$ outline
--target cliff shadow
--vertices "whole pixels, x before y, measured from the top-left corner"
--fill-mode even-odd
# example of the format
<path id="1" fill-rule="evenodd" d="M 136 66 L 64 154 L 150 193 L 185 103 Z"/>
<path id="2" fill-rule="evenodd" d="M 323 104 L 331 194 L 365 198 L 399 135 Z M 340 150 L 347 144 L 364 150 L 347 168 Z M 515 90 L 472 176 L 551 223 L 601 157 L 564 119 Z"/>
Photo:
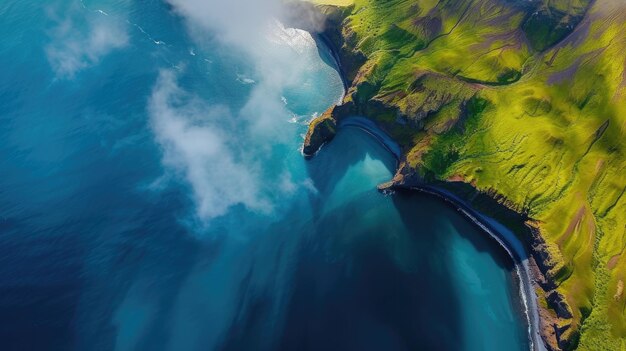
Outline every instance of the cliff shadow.
<path id="1" fill-rule="evenodd" d="M 340 128 L 335 139 L 321 150 L 307 165 L 310 177 L 319 193 L 310 197 L 316 239 L 305 242 L 295 274 L 294 288 L 278 349 L 371 350 L 397 350 L 414 349 L 457 350 L 463 348 L 464 341 L 460 303 L 460 294 L 438 260 L 432 260 L 427 252 L 440 241 L 430 241 L 428 245 L 405 245 L 418 226 L 424 227 L 423 223 L 403 221 L 410 209 L 400 214 L 402 220 L 396 219 L 395 203 L 376 191 L 376 184 L 392 179 L 397 161 L 374 137 L 355 127 Z M 337 207 L 324 211 L 324 205 L 351 168 L 368 158 L 383 162 L 389 173 L 389 179 L 376 179 L 369 190 L 365 189 Z M 436 236 L 435 230 L 429 230 L 430 235 Z M 394 250 L 400 245 L 400 252 Z"/>
<path id="2" fill-rule="evenodd" d="M 451 224 L 455 232 L 470 243 L 479 252 L 488 253 L 499 267 L 511 272 L 515 270 L 515 263 L 511 257 L 503 247 L 483 229 L 459 212 L 456 206 L 436 196 L 409 190 L 397 190 L 393 197 L 395 205 L 408 228 L 411 228 L 416 235 L 432 235 L 428 231 L 434 229 L 423 226 L 424 217 L 415 212 L 427 210 L 433 215 L 445 216 L 447 221 Z M 423 204 L 417 207 L 417 203 Z"/>
<path id="3" fill-rule="evenodd" d="M 449 275 L 442 274 L 438 262 L 430 260 L 425 253 L 428 248 L 409 245 L 399 253 L 393 249 L 404 241 L 395 235 L 405 235 L 397 230 L 402 227 L 402 223 L 391 227 L 385 220 L 393 211 L 393 204 L 380 194 L 363 194 L 319 218 L 315 224 L 315 238 L 303 243 L 294 277 L 293 294 L 287 308 L 286 318 L 277 349 L 282 350 L 456 350 L 463 349 L 464 342 L 459 296 Z"/>
<path id="4" fill-rule="evenodd" d="M 346 174 L 349 169 L 367 158 L 381 161 L 389 172 L 389 179 L 381 179 L 381 181 L 391 180 L 396 167 L 396 162 L 393 156 L 371 135 L 357 127 L 347 126 L 339 129 L 334 139 L 323 147 L 306 165 L 309 176 L 318 194 L 310 195 L 310 199 L 315 219 L 319 217 L 322 204 L 334 190 L 336 185 Z M 377 183 L 374 182 L 370 188 L 375 191 Z"/>

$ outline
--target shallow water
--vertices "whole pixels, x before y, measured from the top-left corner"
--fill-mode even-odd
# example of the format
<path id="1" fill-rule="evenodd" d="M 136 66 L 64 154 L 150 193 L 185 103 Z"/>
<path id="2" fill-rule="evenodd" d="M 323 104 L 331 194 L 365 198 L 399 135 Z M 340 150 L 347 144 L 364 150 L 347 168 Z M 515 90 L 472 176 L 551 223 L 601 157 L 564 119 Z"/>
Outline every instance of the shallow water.
<path id="1" fill-rule="evenodd" d="M 265 349 L 366 350 L 527 350 L 526 326 L 519 310 L 511 263 L 500 247 L 451 208 L 436 199 L 421 195 L 383 196 L 374 187 L 392 177 L 395 160 L 370 134 L 348 126 L 311 161 L 304 161 L 298 149 L 308 120 L 338 100 L 343 86 L 327 53 L 303 33 L 276 28 L 268 47 L 282 59 L 280 69 L 291 73 L 277 84 L 269 84 L 258 61 L 208 35 L 200 40 L 190 35 L 183 20 L 161 1 L 119 1 L 56 2 L 43 6 L 37 1 L 6 1 L 0 4 L 0 67 L 0 270 L 0 348 L 4 350 L 261 350 Z"/>

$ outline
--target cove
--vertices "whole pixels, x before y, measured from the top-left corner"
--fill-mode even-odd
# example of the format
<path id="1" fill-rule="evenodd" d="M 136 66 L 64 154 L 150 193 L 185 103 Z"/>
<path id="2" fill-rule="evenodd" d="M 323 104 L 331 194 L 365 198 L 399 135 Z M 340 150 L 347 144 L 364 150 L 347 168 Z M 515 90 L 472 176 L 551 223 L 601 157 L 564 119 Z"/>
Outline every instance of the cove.
<path id="1" fill-rule="evenodd" d="M 315 222 L 320 241 L 305 252 L 305 262 L 300 265 L 290 316 L 294 319 L 286 333 L 288 350 L 304 340 L 310 340 L 313 349 L 458 350 L 525 350 L 529 348 L 523 315 L 514 282 L 513 263 L 497 243 L 453 209 L 438 199 L 422 194 L 400 194 L 385 196 L 375 191 L 376 184 L 389 180 L 395 168 L 395 158 L 370 134 L 357 127 L 344 126 L 333 141 L 312 160 L 309 169 L 314 180 L 320 179 L 321 196 L 326 198 L 323 208 L 331 207 L 333 211 L 325 211 Z M 329 177 L 324 170 L 332 170 L 335 175 Z"/>

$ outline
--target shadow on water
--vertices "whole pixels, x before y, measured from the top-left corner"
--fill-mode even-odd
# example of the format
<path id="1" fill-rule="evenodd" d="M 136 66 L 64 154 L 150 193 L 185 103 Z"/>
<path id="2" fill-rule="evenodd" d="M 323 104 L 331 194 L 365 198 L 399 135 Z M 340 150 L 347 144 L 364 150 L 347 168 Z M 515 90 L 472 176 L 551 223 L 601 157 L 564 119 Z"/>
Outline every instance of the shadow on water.
<path id="1" fill-rule="evenodd" d="M 334 141 L 330 144 L 308 164 L 309 174 L 320 194 L 311 198 L 313 213 L 313 233 L 300 242 L 293 276 L 291 298 L 285 309 L 284 326 L 273 349 L 286 350 L 300 349 L 305 350 L 458 350 L 467 348 L 461 303 L 463 294 L 455 283 L 449 253 L 458 234 L 478 252 L 488 253 L 499 268 L 512 272 L 515 264 L 498 243 L 440 199 L 422 194 L 400 193 L 386 199 L 374 189 L 363 192 L 329 212 L 323 212 L 324 203 L 353 166 L 369 158 L 381 160 L 390 172 L 394 172 L 395 162 L 387 151 L 369 137 L 352 137 L 343 129 Z M 265 313 L 255 313 L 256 321 L 247 325 L 246 330 L 258 330 L 264 321 L 260 316 Z M 267 310 L 267 304 L 261 298 L 255 306 L 255 312 Z M 244 340 L 247 333 L 240 330 L 239 337 L 230 339 Z M 241 349 L 241 343 L 228 349 Z"/>
<path id="2" fill-rule="evenodd" d="M 416 235 L 423 235 L 424 232 L 423 223 L 428 221 L 428 217 L 438 213 L 445 215 L 447 221 L 451 224 L 458 235 L 470 242 L 475 249 L 479 252 L 484 252 L 491 255 L 495 263 L 500 267 L 510 272 L 514 270 L 514 262 L 502 246 L 475 224 L 470 221 L 460 213 L 450 204 L 444 202 L 440 199 L 428 194 L 404 191 L 400 191 L 395 193 L 393 197 L 394 203 L 407 227 L 415 229 L 410 231 Z"/>
<path id="3" fill-rule="evenodd" d="M 402 222 L 389 217 L 395 214 L 395 204 L 378 193 L 373 187 L 327 213 L 322 214 L 323 203 L 350 168 L 369 157 L 383 161 L 391 173 L 395 162 L 384 149 L 369 137 L 350 137 L 341 130 L 336 139 L 308 165 L 309 173 L 319 194 L 311 199 L 313 207 L 313 222 L 306 225 L 312 227 L 297 245 L 297 253 L 294 257 L 290 298 L 284 309 L 284 322 L 281 329 L 276 327 L 278 338 L 274 350 L 413 350 L 418 349 L 459 350 L 463 342 L 458 296 L 450 279 L 439 260 L 432 260 L 428 253 L 433 248 L 428 245 L 444 245 L 441 236 L 436 240 L 425 239 L 416 246 L 408 234 L 423 231 L 434 239 L 438 234 L 428 220 Z M 271 304 L 266 295 L 259 295 L 231 330 L 225 349 L 233 350 L 245 348 L 263 337 L 259 335 L 264 325 L 273 322 L 267 319 Z M 415 218 L 408 213 L 403 213 L 402 217 Z M 295 231 L 308 229 L 290 227 Z"/>
<path id="4" fill-rule="evenodd" d="M 330 143 L 324 146 L 322 150 L 312 159 L 307 164 L 307 171 L 314 185 L 318 192 L 316 196 L 311 196 L 312 206 L 314 210 L 320 210 L 320 205 L 334 189 L 335 186 L 340 179 L 344 177 L 348 169 L 365 160 L 368 156 L 375 160 L 381 160 L 390 173 L 395 171 L 395 160 L 372 136 L 353 138 L 345 134 L 362 133 L 368 135 L 358 128 L 350 126 L 340 129 L 334 140 Z M 342 157 L 335 157 L 339 155 Z"/>
<path id="5" fill-rule="evenodd" d="M 304 349 L 309 350 L 458 350 L 463 343 L 462 331 L 459 323 L 459 313 L 457 295 L 451 282 L 436 261 L 431 261 L 427 253 L 430 248 L 423 245 L 408 252 L 414 255 L 407 266 L 399 263 L 389 250 L 390 242 L 395 240 L 386 236 L 384 223 L 364 229 L 350 230 L 350 223 L 361 220 L 367 215 L 355 213 L 350 208 L 363 205 L 374 205 L 360 196 L 321 220 L 317 226 L 318 243 L 310 242 L 303 249 L 295 276 L 293 296 L 289 308 L 279 350 Z M 346 244 L 345 236 L 357 236 Z"/>

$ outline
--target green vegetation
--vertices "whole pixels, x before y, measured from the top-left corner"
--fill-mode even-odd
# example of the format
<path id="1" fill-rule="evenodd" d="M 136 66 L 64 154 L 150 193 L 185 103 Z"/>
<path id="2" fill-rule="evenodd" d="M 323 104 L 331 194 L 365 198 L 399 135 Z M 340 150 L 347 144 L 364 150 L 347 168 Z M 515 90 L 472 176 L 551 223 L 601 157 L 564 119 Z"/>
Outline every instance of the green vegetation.
<path id="1" fill-rule="evenodd" d="M 342 19 L 336 28 L 327 28 L 328 37 L 339 38 L 343 52 L 360 53 L 367 59 L 355 67 L 343 67 L 350 72 L 356 72 L 344 104 L 375 120 L 403 146 L 406 156 L 404 164 L 427 180 L 462 181 L 494 197 L 519 212 L 527 214 L 546 242 L 545 274 L 555 285 L 571 310 L 572 318 L 558 318 L 556 338 L 550 342 L 553 348 L 588 350 L 626 350 L 626 295 L 623 290 L 626 279 L 626 116 L 626 4 L 620 1 L 560 0 L 524 1 L 502 0 L 355 0 L 345 9 L 339 10 Z M 554 308 L 541 296 L 540 301 L 549 310 Z"/>
<path id="2" fill-rule="evenodd" d="M 533 48 L 539 51 L 542 51 L 562 40 L 581 19 L 589 2 L 584 0 L 576 1 L 558 1 L 554 2 L 548 1 L 544 1 L 528 18 L 524 23 L 522 27 Z"/>
<path id="3" fill-rule="evenodd" d="M 313 2 L 317 4 L 326 5 L 345 6 L 347 6 L 353 4 L 353 0 L 314 0 Z"/>

